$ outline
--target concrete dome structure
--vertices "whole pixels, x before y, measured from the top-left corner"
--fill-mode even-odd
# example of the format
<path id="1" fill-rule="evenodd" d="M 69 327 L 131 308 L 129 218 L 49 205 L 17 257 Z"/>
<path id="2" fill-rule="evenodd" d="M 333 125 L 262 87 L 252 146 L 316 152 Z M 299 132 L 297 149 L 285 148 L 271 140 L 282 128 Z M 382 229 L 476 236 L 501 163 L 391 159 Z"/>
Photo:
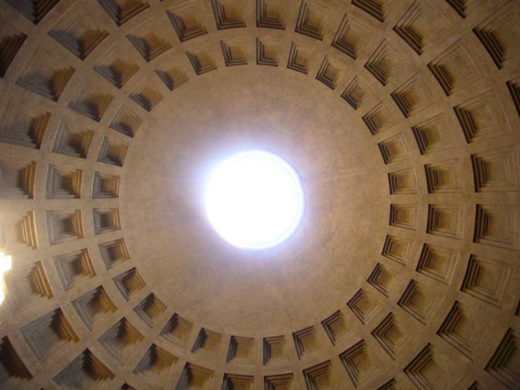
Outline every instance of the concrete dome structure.
<path id="1" fill-rule="evenodd" d="M 244 390 L 415 389 L 518 389 L 520 385 L 520 45 L 520 3 L 512 0 L 0 0 L 0 250 L 12 256 L 13 269 L 5 273 L 6 299 L 0 309 L 0 389 L 239 389 Z M 307 206 L 301 226 L 284 244 L 262 251 L 243 251 L 224 242 L 206 221 L 201 190 L 209 169 L 224 156 L 246 149 L 268 150 L 289 162 L 301 178 Z"/>

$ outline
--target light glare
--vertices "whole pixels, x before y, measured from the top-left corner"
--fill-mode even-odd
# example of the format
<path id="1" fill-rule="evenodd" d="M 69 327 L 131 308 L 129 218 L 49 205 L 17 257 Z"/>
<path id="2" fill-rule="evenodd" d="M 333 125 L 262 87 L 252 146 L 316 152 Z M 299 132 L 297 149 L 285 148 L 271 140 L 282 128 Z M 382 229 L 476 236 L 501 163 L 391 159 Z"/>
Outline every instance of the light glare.
<path id="1" fill-rule="evenodd" d="M 211 173 L 207 183 L 205 205 L 210 222 L 220 236 L 233 245 L 241 248 L 254 249 L 263 249 L 275 246 L 285 240 L 295 231 L 303 215 L 304 199 L 300 181 L 294 170 L 283 160 L 274 154 L 263 151 L 248 151 L 233 155 L 219 164 Z"/>
<path id="2" fill-rule="evenodd" d="M 8 271 L 12 268 L 12 257 L 7 255 L 2 252 L 0 252 L 0 304 L 4 302 L 5 296 L 5 290 L 4 273 Z"/>

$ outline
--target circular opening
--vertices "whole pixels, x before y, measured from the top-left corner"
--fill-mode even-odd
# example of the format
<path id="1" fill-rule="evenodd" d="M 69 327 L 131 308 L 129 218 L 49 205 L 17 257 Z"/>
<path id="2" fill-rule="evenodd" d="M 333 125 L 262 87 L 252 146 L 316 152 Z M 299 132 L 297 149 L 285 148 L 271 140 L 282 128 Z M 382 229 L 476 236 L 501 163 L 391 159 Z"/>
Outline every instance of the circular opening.
<path id="1" fill-rule="evenodd" d="M 273 247 L 281 243 L 291 236 L 298 226 L 302 218 L 304 207 L 304 197 L 299 177 L 291 166 L 281 158 L 266 151 L 253 150 L 238 153 L 231 156 L 219 163 L 210 173 L 206 188 L 205 199 L 205 207 L 210 223 L 220 236 L 234 246 L 249 249 L 263 249 Z"/>

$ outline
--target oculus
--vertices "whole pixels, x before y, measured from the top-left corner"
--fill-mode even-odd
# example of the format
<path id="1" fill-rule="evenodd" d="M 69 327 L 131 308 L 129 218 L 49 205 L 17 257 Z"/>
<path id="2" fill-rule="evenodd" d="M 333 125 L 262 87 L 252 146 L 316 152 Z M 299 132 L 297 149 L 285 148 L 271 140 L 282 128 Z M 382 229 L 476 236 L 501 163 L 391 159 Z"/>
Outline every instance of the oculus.
<path id="1" fill-rule="evenodd" d="M 251 150 L 234 154 L 219 162 L 210 172 L 205 189 L 205 209 L 210 223 L 220 237 L 236 247 L 255 250 L 267 249 L 279 245 L 290 237 L 300 224 L 304 210 L 304 196 L 300 180 L 296 172 L 285 160 L 270 152 L 259 150 Z"/>

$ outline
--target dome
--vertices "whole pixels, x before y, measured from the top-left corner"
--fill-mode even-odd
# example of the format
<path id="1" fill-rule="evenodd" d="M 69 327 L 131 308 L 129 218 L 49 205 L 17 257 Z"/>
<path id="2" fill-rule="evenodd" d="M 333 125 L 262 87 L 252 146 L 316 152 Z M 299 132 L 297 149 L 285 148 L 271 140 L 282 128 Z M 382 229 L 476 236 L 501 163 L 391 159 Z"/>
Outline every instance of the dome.
<path id="1" fill-rule="evenodd" d="M 5 299 L 0 308 L 0 389 L 219 389 L 228 390 L 463 389 L 517 389 L 520 385 L 520 194 L 520 5 L 514 0 L 19 0 L 0 0 L 0 260 L 11 256 L 11 269 L 1 264 Z M 209 174 L 223 161 L 248 150 L 278 156 L 301 185 L 302 207 L 293 207 L 301 222 L 292 224 L 275 244 L 252 250 L 226 242 L 208 218 L 205 196 Z"/>

